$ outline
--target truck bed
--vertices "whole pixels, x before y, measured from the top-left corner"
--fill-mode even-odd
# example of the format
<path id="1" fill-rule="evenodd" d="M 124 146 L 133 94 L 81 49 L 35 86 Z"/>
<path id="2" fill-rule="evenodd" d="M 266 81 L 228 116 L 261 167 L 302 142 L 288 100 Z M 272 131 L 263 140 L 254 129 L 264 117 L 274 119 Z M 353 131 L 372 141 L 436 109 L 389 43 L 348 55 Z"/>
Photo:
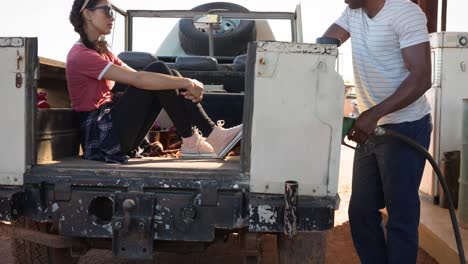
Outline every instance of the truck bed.
<path id="1" fill-rule="evenodd" d="M 240 156 L 227 157 L 226 159 L 192 159 L 170 158 L 161 158 L 151 157 L 130 159 L 127 164 L 122 165 L 82 159 L 78 156 L 62 158 L 61 159 L 38 165 L 34 165 L 31 170 L 30 176 L 39 176 L 43 175 L 54 176 L 75 176 L 98 175 L 101 177 L 136 177 L 134 176 L 157 177 L 162 176 L 166 177 L 172 175 L 179 177 L 197 177 L 202 175 L 221 176 L 221 175 L 240 176 Z"/>

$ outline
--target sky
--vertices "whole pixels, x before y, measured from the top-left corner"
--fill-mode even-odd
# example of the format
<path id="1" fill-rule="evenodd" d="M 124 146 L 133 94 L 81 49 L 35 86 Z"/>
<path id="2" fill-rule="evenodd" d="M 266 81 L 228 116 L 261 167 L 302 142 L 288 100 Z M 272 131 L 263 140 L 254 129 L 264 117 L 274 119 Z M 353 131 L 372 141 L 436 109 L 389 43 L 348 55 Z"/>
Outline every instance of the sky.
<path id="1" fill-rule="evenodd" d="M 0 17 L 0 36 L 38 37 L 39 47 L 39 56 L 64 61 L 68 50 L 79 37 L 73 30 L 68 19 L 73 0 L 17 0 L 13 1 L 1 1 L 2 13 Z M 346 6 L 343 0 L 302 0 L 304 42 L 314 43 L 316 38 L 321 36 L 326 29 L 337 19 Z M 190 9 L 198 5 L 213 1 L 201 0 L 178 0 L 168 1 L 146 0 L 113 0 L 114 4 L 123 9 L 174 10 Z M 169 30 L 158 26 L 155 18 L 152 22 L 135 22 L 135 34 L 136 42 L 133 50 L 145 51 L 154 53 L 157 49 L 158 41 L 163 39 Z M 279 1 L 265 0 L 232 0 L 228 2 L 238 3 L 252 11 L 274 11 L 293 12 L 300 1 L 292 0 Z M 468 32 L 468 23 L 464 22 L 464 11 L 468 10 L 468 0 L 448 0 L 448 10 L 447 31 L 457 31 Z M 340 72 L 345 80 L 353 80 L 352 73 L 350 49 L 351 44 L 347 43 L 340 48 Z M 107 40 L 113 44 L 112 50 L 117 54 L 123 50 L 123 22 L 122 18 L 117 17 L 114 36 L 109 36 Z M 272 27 L 276 37 L 280 40 L 288 40 L 290 36 L 289 22 L 273 22 Z M 174 24 L 175 20 L 167 19 L 166 24 Z"/>

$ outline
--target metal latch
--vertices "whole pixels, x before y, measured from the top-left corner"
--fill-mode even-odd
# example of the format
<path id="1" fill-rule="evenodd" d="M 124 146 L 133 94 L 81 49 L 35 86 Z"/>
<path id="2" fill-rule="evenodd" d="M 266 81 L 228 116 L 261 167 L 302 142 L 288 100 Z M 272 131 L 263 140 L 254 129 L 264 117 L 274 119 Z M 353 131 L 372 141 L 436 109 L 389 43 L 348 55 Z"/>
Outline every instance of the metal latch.
<path id="1" fill-rule="evenodd" d="M 149 260 L 153 258 L 154 227 L 152 221 L 156 199 L 154 194 L 143 193 L 139 192 L 130 192 L 128 193 L 116 193 L 114 205 L 114 215 L 112 221 L 113 230 L 112 247 L 114 256 L 122 257 L 130 259 L 145 259 Z"/>
<path id="2" fill-rule="evenodd" d="M 23 79 L 22 75 L 20 71 L 20 63 L 23 58 L 22 57 L 20 54 L 19 50 L 17 50 L 17 58 L 16 56 L 17 64 L 17 71 L 15 80 L 16 88 L 21 88 L 23 83 Z"/>
<path id="3" fill-rule="evenodd" d="M 201 184 L 201 198 L 200 205 L 203 206 L 217 206 L 218 202 L 218 185 L 216 181 L 212 181 L 208 180 L 207 181 L 203 181 Z"/>

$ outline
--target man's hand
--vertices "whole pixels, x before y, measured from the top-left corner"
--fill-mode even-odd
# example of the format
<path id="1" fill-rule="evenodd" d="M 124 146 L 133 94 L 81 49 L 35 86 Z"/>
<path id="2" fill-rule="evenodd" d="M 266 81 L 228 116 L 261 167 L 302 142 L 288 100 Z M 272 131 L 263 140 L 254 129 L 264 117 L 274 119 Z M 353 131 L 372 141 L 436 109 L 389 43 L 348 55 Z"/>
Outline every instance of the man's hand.
<path id="1" fill-rule="evenodd" d="M 187 89 L 186 90 L 186 91 L 180 93 L 186 98 L 184 99 L 190 100 L 195 103 L 197 103 L 201 101 L 203 97 L 204 88 L 203 83 L 199 82 L 198 80 L 192 79 L 187 79 L 190 81 L 188 86 L 183 88 Z"/>
<path id="2" fill-rule="evenodd" d="M 323 35 L 322 37 L 335 38 L 340 40 L 341 44 L 342 44 L 348 40 L 350 36 L 349 32 L 348 32 L 340 26 L 336 24 L 332 24 L 326 31 Z"/>
<path id="3" fill-rule="evenodd" d="M 350 130 L 347 138 L 360 144 L 364 143 L 373 132 L 377 126 L 377 122 L 381 118 L 371 109 L 360 114 L 356 120 L 353 126 Z"/>

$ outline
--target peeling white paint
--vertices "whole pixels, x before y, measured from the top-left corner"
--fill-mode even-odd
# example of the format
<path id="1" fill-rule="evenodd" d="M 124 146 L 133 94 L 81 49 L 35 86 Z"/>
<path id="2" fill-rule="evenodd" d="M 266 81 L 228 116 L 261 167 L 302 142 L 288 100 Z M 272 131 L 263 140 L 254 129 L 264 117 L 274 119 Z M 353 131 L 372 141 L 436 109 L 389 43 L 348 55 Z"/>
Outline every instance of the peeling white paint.
<path id="1" fill-rule="evenodd" d="M 113 231 L 111 224 L 111 223 L 101 226 L 106 229 L 111 235 Z"/>
<path id="2" fill-rule="evenodd" d="M 52 204 L 52 212 L 54 212 L 58 210 L 59 208 L 58 204 L 57 203 L 53 203 L 55 204 Z"/>
<path id="3" fill-rule="evenodd" d="M 169 188 L 170 186 L 166 184 L 164 184 L 163 187 L 165 188 Z"/>
<path id="4" fill-rule="evenodd" d="M 22 47 L 24 46 L 24 42 L 23 38 L 14 37 L 11 37 L 7 38 L 0 38 L 0 46 L 3 47 L 9 47 L 7 46 L 16 47 Z"/>
<path id="5" fill-rule="evenodd" d="M 170 225 L 166 224 L 165 227 L 166 230 L 170 230 Z"/>
<path id="6" fill-rule="evenodd" d="M 328 44 L 304 44 L 290 45 L 283 42 L 258 42 L 258 52 L 264 52 L 266 51 L 271 52 L 294 53 L 298 53 L 302 54 L 304 53 L 317 54 L 321 55 L 322 54 L 327 54 L 333 56 L 337 56 L 338 52 L 338 48 L 334 45 Z"/>
<path id="7" fill-rule="evenodd" d="M 277 219 L 277 214 L 273 207 L 268 205 L 259 205 L 258 208 L 259 223 L 271 224 L 275 224 Z"/>
<path id="8" fill-rule="evenodd" d="M 199 206 L 201 205 L 201 201 L 202 195 L 200 192 L 199 195 L 198 193 L 194 200 L 194 204 L 198 205 Z"/>
<path id="9" fill-rule="evenodd" d="M 233 187 L 234 189 L 238 189 L 239 187 L 238 183 L 237 185 L 236 183 Z"/>

